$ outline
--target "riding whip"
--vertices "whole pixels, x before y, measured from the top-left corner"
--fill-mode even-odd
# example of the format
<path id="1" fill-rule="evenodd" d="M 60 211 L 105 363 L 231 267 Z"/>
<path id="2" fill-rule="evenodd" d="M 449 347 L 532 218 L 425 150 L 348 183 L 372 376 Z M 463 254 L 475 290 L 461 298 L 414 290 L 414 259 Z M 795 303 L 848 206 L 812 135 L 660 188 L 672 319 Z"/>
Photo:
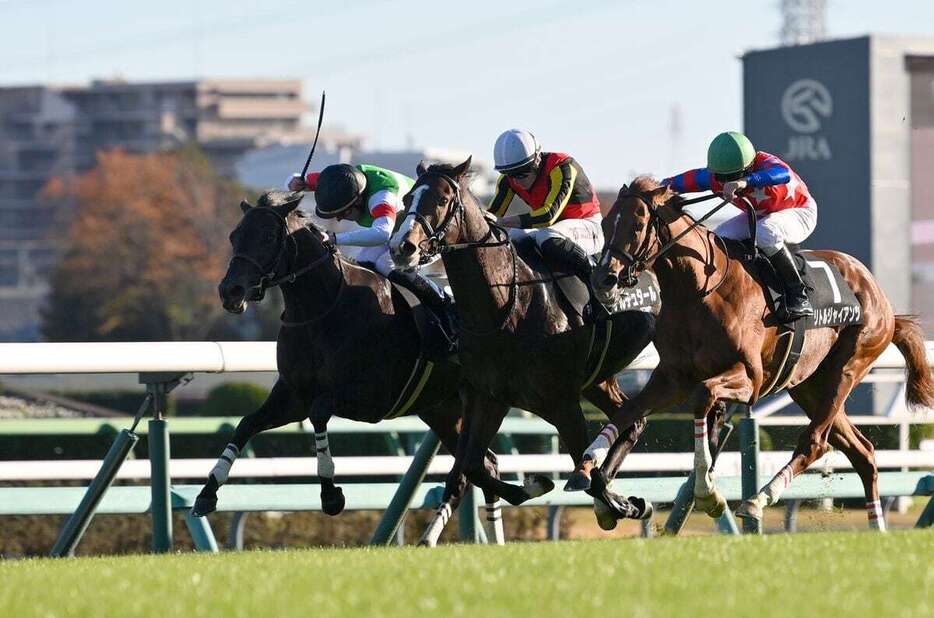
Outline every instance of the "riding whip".
<path id="1" fill-rule="evenodd" d="M 325 106 L 326 95 L 325 91 L 322 91 L 321 100 L 319 110 L 319 115 L 315 137 L 312 146 L 301 173 L 301 178 L 304 179 L 312 159 L 320 133 Z"/>

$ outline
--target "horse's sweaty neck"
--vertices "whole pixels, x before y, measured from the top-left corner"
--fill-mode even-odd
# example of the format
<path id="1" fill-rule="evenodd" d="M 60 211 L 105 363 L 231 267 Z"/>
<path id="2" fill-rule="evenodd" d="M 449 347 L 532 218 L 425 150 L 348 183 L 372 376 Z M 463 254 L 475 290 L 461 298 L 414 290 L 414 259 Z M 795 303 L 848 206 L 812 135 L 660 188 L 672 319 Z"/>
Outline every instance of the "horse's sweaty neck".
<path id="1" fill-rule="evenodd" d="M 485 329 L 497 327 L 504 320 L 504 313 L 510 304 L 510 298 L 514 278 L 512 250 L 508 243 L 501 246 L 464 249 L 444 254 L 443 259 L 450 284 L 457 299 L 459 313 L 471 329 Z M 453 221 L 455 225 L 459 224 L 457 243 L 484 242 L 496 242 L 496 236 L 472 195 L 463 189 L 463 216 L 461 221 Z"/>
<path id="2" fill-rule="evenodd" d="M 681 300 L 702 300 L 707 292 L 719 284 L 726 272 L 722 269 L 726 263 L 725 257 L 713 239 L 710 231 L 702 226 L 698 226 L 683 237 L 662 256 L 655 260 L 653 270 L 657 276 L 663 298 L 677 298 Z M 668 236 L 660 240 L 659 247 L 670 239 L 682 233 L 694 223 L 691 217 L 668 205 L 658 206 L 661 220 L 667 223 Z"/>

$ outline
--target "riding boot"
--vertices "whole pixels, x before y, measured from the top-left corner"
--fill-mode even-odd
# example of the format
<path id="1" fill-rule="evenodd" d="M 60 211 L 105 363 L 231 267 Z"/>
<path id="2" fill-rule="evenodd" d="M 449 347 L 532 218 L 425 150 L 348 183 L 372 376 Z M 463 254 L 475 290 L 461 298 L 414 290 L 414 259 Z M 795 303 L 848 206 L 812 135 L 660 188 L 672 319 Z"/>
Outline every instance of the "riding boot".
<path id="1" fill-rule="evenodd" d="M 434 313 L 440 322 L 441 328 L 448 342 L 449 352 L 455 352 L 457 345 L 457 331 L 454 321 L 454 302 L 437 284 L 413 270 L 394 270 L 388 276 L 389 280 L 402 286 L 413 293 L 418 299 L 422 303 Z"/>
<path id="2" fill-rule="evenodd" d="M 593 264 L 590 258 L 581 247 L 569 239 L 562 237 L 552 237 L 543 241 L 540 246 L 542 255 L 551 262 L 564 265 L 573 273 L 589 284 L 590 276 L 593 269 Z"/>
<path id="3" fill-rule="evenodd" d="M 783 246 L 780 250 L 768 258 L 775 271 L 782 280 L 785 290 L 785 305 L 788 322 L 792 322 L 799 318 L 813 316 L 814 310 L 806 294 L 805 285 L 795 265 L 793 256 L 787 247 Z"/>

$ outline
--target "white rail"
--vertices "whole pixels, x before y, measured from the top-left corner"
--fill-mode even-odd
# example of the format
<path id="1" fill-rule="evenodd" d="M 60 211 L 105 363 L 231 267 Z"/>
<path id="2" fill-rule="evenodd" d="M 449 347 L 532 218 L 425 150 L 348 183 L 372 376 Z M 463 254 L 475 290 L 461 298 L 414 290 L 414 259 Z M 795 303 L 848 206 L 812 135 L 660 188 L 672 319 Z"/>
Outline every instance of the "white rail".
<path id="1" fill-rule="evenodd" d="M 276 342 L 129 342 L 121 343 L 0 343 L 0 374 L 138 373 L 145 372 L 257 372 L 276 371 Z M 896 348 L 890 345 L 874 364 L 874 369 L 904 369 L 904 360 Z M 627 369 L 633 370 L 652 369 L 658 364 L 658 354 L 650 344 Z M 930 341 L 926 343 L 928 363 L 934 365 L 934 342 Z"/>
<path id="2" fill-rule="evenodd" d="M 57 461 L 0 461 L 0 481 L 91 480 L 99 470 L 100 462 L 96 460 L 61 460 Z M 315 457 L 240 458 L 231 469 L 231 478 L 272 478 L 317 476 L 317 465 Z M 413 457 L 403 456 L 334 457 L 337 478 L 352 476 L 395 476 L 405 474 Z M 636 453 L 626 458 L 624 473 L 687 473 L 694 469 L 694 453 Z M 570 456 L 559 454 L 541 455 L 498 455 L 499 468 L 501 473 L 565 473 L 574 470 Z M 919 451 L 879 450 L 875 454 L 879 469 L 904 468 L 934 469 L 934 452 Z M 204 479 L 216 463 L 216 459 L 176 459 L 169 462 L 172 479 Z M 760 470 L 763 475 L 773 475 L 790 460 L 791 451 L 770 451 L 760 453 Z M 149 480 L 151 464 L 146 460 L 128 460 L 122 467 L 116 479 L 129 480 Z M 740 476 L 740 453 L 726 452 L 718 458 L 716 469 L 718 476 Z M 816 462 L 811 469 L 851 470 L 851 464 L 841 452 L 832 452 Z M 452 468 L 454 458 L 446 455 L 434 457 L 427 474 L 445 475 Z"/>

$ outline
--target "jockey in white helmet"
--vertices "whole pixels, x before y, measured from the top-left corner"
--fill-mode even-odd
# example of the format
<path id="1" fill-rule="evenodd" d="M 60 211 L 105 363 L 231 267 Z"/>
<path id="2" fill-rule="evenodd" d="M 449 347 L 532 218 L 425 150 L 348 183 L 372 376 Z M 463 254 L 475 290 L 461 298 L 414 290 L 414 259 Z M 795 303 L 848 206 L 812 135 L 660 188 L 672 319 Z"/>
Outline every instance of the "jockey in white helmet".
<path id="1" fill-rule="evenodd" d="M 587 279 L 591 269 L 590 256 L 602 250 L 604 242 L 601 224 L 602 218 L 597 197 L 586 175 L 577 161 L 568 154 L 542 151 L 535 137 L 527 130 L 511 129 L 501 134 L 494 145 L 494 166 L 501 174 L 497 184 L 497 191 L 489 206 L 489 211 L 501 218 L 500 223 L 510 228 L 510 237 L 515 240 L 527 237 L 533 238 L 545 256 L 565 264 L 574 272 Z M 519 197 L 529 208 L 531 212 L 518 215 L 504 216 L 515 195 Z"/>

